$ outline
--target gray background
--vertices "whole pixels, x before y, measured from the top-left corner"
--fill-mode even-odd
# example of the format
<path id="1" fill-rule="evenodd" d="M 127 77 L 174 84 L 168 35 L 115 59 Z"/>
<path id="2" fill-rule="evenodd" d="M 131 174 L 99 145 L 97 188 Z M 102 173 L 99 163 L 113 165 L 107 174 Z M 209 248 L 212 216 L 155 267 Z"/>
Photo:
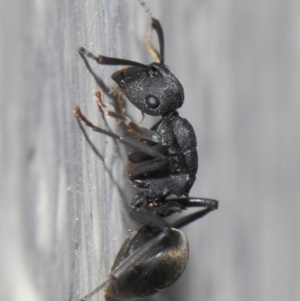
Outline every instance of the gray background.
<path id="1" fill-rule="evenodd" d="M 220 210 L 183 229 L 190 242 L 190 261 L 182 278 L 171 288 L 158 295 L 156 300 L 254 301 L 300 300 L 300 204 L 299 200 L 300 184 L 300 101 L 300 2 L 295 0 L 229 0 L 225 1 L 173 0 L 148 0 L 148 4 L 162 23 L 166 38 L 166 62 L 184 85 L 186 98 L 180 114 L 193 124 L 198 137 L 199 169 L 197 180 L 191 192 L 191 196 L 203 196 L 220 199 Z M 76 50 L 81 45 L 96 53 L 150 62 L 151 58 L 144 47 L 145 32 L 150 20 L 135 0 L 55 1 L 1 0 L 0 19 L 1 40 L 0 81 L 1 112 L 0 179 L 1 196 L 0 205 L 0 295 L 2 300 L 11 301 L 76 300 L 93 288 L 105 278 L 115 255 L 130 229 L 137 227 L 127 216 L 125 209 L 134 193 L 126 178 L 125 149 L 110 139 L 87 130 L 88 136 L 95 145 L 102 159 L 96 156 L 84 137 L 72 113 L 75 104 L 79 104 L 84 112 L 91 120 L 104 127 L 105 123 L 93 100 L 93 91 L 97 88 L 93 79 L 88 73 Z M 117 68 L 97 65 L 96 71 L 109 86 L 114 87 L 109 75 Z M 128 104 L 128 112 L 139 121 L 141 115 Z M 109 120 L 109 128 L 120 133 L 122 129 Z M 103 300 L 101 293 L 92 300 Z"/>

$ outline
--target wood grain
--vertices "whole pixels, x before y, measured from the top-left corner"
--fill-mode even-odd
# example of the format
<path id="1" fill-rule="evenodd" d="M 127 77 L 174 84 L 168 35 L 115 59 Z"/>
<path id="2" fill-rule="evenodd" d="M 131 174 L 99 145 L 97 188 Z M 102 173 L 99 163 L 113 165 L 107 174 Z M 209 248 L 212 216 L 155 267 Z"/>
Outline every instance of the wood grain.
<path id="1" fill-rule="evenodd" d="M 190 242 L 191 254 L 187 269 L 176 285 L 151 300 L 225 301 L 282 300 L 295 301 L 300 299 L 300 219 L 300 159 L 300 84 L 300 2 L 295 0 L 209 1 L 151 0 L 148 4 L 162 23 L 166 38 L 166 62 L 184 85 L 186 98 L 180 114 L 193 124 L 198 137 L 199 173 L 191 195 L 220 199 L 220 210 L 184 229 Z M 87 130 L 86 135 L 99 152 L 96 156 L 73 116 L 73 105 L 79 105 L 88 118 L 102 127 L 106 125 L 93 100 L 93 91 L 98 88 L 77 53 L 78 46 L 83 46 L 95 53 L 147 62 L 152 61 L 144 46 L 144 38 L 149 19 L 136 1 L 99 0 L 87 1 L 19 1 L 1 1 L 0 24 L 1 35 L 0 96 L 1 113 L 0 178 L 0 237 L 2 244 L 0 255 L 0 299 L 11 301 L 24 300 L 76 300 L 105 279 L 114 258 L 129 229 L 136 227 L 127 216 L 126 207 L 134 193 L 126 177 L 126 150 L 110 139 Z M 114 87 L 109 75 L 117 68 L 104 66 L 93 66 L 109 87 Z M 127 111 L 136 120 L 140 119 L 139 113 L 128 104 Z M 108 128 L 121 133 L 122 129 L 109 119 Z M 104 300 L 100 294 L 92 300 Z M 106 103 L 113 104 L 107 96 Z"/>

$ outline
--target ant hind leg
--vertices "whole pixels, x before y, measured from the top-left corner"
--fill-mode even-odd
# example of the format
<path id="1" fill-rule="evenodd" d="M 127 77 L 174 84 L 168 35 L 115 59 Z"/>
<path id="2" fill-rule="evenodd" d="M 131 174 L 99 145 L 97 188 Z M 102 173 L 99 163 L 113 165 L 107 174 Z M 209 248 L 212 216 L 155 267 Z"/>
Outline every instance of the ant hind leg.
<path id="1" fill-rule="evenodd" d="M 147 225 L 154 226 L 160 229 L 161 231 L 151 239 L 146 242 L 129 256 L 110 272 L 109 278 L 105 281 L 99 286 L 79 300 L 84 301 L 89 299 L 101 290 L 115 281 L 119 278 L 130 268 L 137 262 L 138 262 L 143 258 L 147 256 L 151 256 L 154 252 L 160 251 L 160 249 L 164 247 L 160 243 L 163 239 L 169 235 L 171 228 L 169 224 L 162 218 L 148 211 L 146 208 L 148 202 L 147 197 L 145 193 L 139 193 L 132 201 L 130 214 L 133 219 L 137 221 Z"/>
<path id="2" fill-rule="evenodd" d="M 214 210 L 218 209 L 218 201 L 216 200 L 204 198 L 193 198 L 187 197 L 185 198 L 170 199 L 167 201 L 174 201 L 179 203 L 185 207 L 205 207 L 205 209 L 196 212 L 188 215 L 174 222 L 171 226 L 174 228 L 178 228 L 178 229 L 191 223 L 196 220 L 201 218 L 210 212 Z"/>

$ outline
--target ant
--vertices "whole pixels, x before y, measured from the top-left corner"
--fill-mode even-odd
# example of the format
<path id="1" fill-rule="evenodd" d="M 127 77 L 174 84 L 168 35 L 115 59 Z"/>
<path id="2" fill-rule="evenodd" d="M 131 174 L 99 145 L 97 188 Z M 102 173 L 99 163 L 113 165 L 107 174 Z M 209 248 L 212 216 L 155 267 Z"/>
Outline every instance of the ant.
<path id="1" fill-rule="evenodd" d="M 218 208 L 218 201 L 211 199 L 189 197 L 189 192 L 195 181 L 198 167 L 198 162 L 195 133 L 190 123 L 185 119 L 180 117 L 176 110 L 182 106 L 184 99 L 183 86 L 164 63 L 164 36 L 162 27 L 143 0 L 138 0 L 152 19 L 151 29 L 157 33 L 159 44 L 159 52 L 147 41 L 148 50 L 158 61 L 147 65 L 130 60 L 108 57 L 101 55 L 95 56 L 81 46 L 79 53 L 91 74 L 96 78 L 88 62 L 87 57 L 102 65 L 117 65 L 130 66 L 111 74 L 118 87 L 114 90 L 119 96 L 120 101 L 124 94 L 128 100 L 143 113 L 154 116 L 161 116 L 161 120 L 149 129 L 135 123 L 127 117 L 121 101 L 121 114 L 108 109 L 103 102 L 100 91 L 95 92 L 95 96 L 99 109 L 119 122 L 123 122 L 132 136 L 121 136 L 98 127 L 91 123 L 81 112 L 77 105 L 74 110 L 76 117 L 97 132 L 107 135 L 132 148 L 128 156 L 128 161 L 135 166 L 128 171 L 128 178 L 134 186 L 143 190 L 136 194 L 130 204 L 129 211 L 130 218 L 144 225 L 138 230 L 133 232 L 125 240 L 114 262 L 108 279 L 103 283 L 80 300 L 87 300 L 105 287 L 105 297 L 106 301 L 129 300 L 147 297 L 173 284 L 183 272 L 188 261 L 189 251 L 187 237 L 178 229 Z M 201 207 L 205 208 L 169 224 L 164 218 L 189 207 Z"/>

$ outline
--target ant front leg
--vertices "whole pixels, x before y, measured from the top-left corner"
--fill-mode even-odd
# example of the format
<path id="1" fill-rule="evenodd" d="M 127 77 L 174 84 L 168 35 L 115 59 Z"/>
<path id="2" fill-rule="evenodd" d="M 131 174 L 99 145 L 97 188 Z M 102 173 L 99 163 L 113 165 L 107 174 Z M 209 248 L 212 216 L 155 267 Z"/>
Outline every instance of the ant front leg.
<path id="1" fill-rule="evenodd" d="M 77 106 L 75 106 L 74 111 L 75 116 L 80 120 L 85 123 L 88 127 L 92 128 L 93 131 L 104 134 L 111 137 L 112 138 L 118 140 L 119 142 L 124 144 L 141 152 L 154 158 L 159 158 L 157 159 L 165 160 L 166 157 L 160 152 L 148 145 L 134 138 L 126 136 L 120 136 L 114 133 L 108 131 L 96 126 L 85 117 L 81 112 L 80 108 Z"/>
<path id="2" fill-rule="evenodd" d="M 127 116 L 123 114 L 120 114 L 116 112 L 109 110 L 102 100 L 102 97 L 100 91 L 96 91 L 95 94 L 95 98 L 97 102 L 99 109 L 104 112 L 109 116 L 113 118 L 119 123 L 123 122 L 127 127 L 127 131 L 131 134 L 132 134 L 138 137 L 136 138 L 142 139 L 153 142 L 158 143 L 160 142 L 160 136 L 155 133 L 155 132 L 135 123 Z M 122 111 L 122 106 L 121 109 Z"/>
<path id="3" fill-rule="evenodd" d="M 117 86 L 113 88 L 109 93 L 109 95 L 118 96 L 118 103 L 121 114 L 124 115 L 126 111 L 125 108 L 125 106 L 123 98 L 123 93 L 119 86 Z"/>

